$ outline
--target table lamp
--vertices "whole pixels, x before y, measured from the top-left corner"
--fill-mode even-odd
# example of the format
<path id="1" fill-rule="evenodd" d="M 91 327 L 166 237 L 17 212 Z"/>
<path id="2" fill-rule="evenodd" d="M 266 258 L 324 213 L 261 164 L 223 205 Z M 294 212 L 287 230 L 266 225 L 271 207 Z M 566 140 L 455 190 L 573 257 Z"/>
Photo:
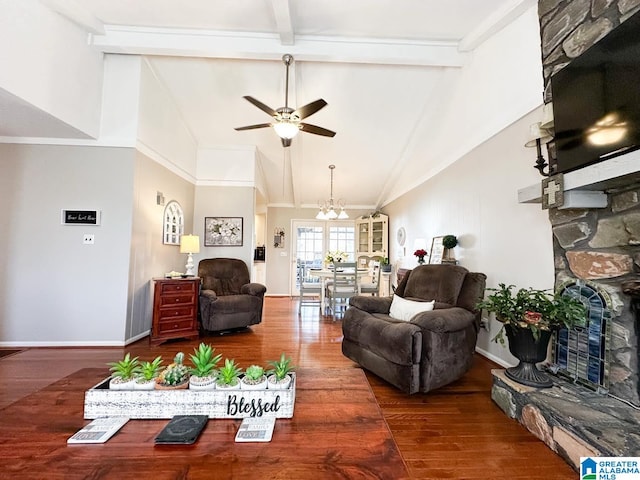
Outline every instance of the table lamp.
<path id="1" fill-rule="evenodd" d="M 180 253 L 187 253 L 188 257 L 185 274 L 188 276 L 195 276 L 194 267 L 192 253 L 199 253 L 199 236 L 195 235 L 182 235 L 180 239 Z"/>

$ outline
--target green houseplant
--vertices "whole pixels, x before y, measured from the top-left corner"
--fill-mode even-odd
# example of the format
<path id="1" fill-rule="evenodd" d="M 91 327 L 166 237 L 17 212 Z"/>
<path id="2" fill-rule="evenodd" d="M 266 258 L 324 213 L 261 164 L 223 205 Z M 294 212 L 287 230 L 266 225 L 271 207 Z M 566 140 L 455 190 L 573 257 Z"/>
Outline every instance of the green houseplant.
<path id="1" fill-rule="evenodd" d="M 190 370 L 191 375 L 189 379 L 189 388 L 196 390 L 207 390 L 214 389 L 217 374 L 216 369 L 218 362 L 223 358 L 221 354 L 214 355 L 215 349 L 209 345 L 202 343 L 194 349 L 194 353 L 189 357 L 193 366 Z"/>
<path id="2" fill-rule="evenodd" d="M 388 257 L 384 257 L 380 260 L 381 270 L 383 272 L 391 272 L 391 265 Z"/>
<path id="3" fill-rule="evenodd" d="M 189 371 L 188 367 L 183 363 L 184 359 L 184 352 L 178 352 L 174 358 L 174 361 L 163 370 L 161 371 L 156 380 L 155 388 L 160 390 L 188 388 Z"/>
<path id="4" fill-rule="evenodd" d="M 217 389 L 240 389 L 240 376 L 242 373 L 242 369 L 238 366 L 233 359 L 226 358 L 224 366 L 219 369 L 216 384 Z"/>
<path id="5" fill-rule="evenodd" d="M 268 364 L 273 368 L 267 372 L 268 376 L 268 389 L 288 389 L 292 380 L 291 373 L 295 368 L 292 364 L 292 359 L 287 357 L 283 351 L 279 360 L 269 361 Z"/>
<path id="6" fill-rule="evenodd" d="M 244 375 L 241 380 L 240 387 L 241 389 L 250 390 L 267 389 L 267 378 L 265 374 L 264 368 L 258 365 L 252 365 L 246 368 Z"/>
<path id="7" fill-rule="evenodd" d="M 161 356 L 157 356 L 154 360 L 150 361 L 141 362 L 136 373 L 136 379 L 134 388 L 137 390 L 151 390 L 155 388 L 155 380 L 160 370 L 162 364 L 162 360 Z"/>
<path id="8" fill-rule="evenodd" d="M 109 388 L 115 390 L 130 390 L 134 389 L 135 378 L 139 365 L 139 361 L 138 357 L 131 358 L 130 353 L 127 353 L 122 360 L 108 363 L 112 376 L 109 383 Z"/>
<path id="9" fill-rule="evenodd" d="M 571 328 L 576 325 L 583 325 L 586 321 L 586 308 L 578 299 L 561 293 L 553 293 L 547 290 L 540 290 L 529 288 L 522 288 L 514 292 L 515 286 L 501 283 L 498 288 L 489 288 L 490 294 L 482 301 L 478 303 L 477 308 L 485 310 L 489 313 L 494 313 L 497 320 L 502 323 L 501 329 L 492 340 L 505 345 L 504 335 L 506 331 L 510 352 L 521 361 L 518 366 L 507 369 L 505 373 L 509 378 L 526 385 L 537 387 L 550 387 L 552 383 L 548 376 L 537 369 L 536 364 L 544 360 L 547 353 L 547 346 L 553 332 L 562 328 Z"/>

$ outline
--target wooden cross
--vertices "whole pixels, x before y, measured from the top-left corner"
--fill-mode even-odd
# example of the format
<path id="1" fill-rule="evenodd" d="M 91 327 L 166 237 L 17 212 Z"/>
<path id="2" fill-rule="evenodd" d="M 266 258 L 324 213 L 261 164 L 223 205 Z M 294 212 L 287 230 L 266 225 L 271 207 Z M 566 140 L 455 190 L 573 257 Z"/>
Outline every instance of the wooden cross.
<path id="1" fill-rule="evenodd" d="M 564 183 L 562 174 L 557 174 L 542 181 L 542 208 L 544 209 L 561 207 L 564 203 Z"/>

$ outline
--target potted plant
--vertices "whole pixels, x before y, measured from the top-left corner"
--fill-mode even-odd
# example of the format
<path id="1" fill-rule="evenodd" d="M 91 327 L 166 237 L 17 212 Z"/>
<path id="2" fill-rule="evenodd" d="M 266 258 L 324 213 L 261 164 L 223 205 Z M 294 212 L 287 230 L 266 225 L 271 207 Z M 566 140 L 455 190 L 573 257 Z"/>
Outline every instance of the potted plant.
<path id="1" fill-rule="evenodd" d="M 113 390 L 134 390 L 135 377 L 139 364 L 138 357 L 131 358 L 130 353 L 127 353 L 122 360 L 108 363 L 112 376 L 109 382 L 109 388 Z"/>
<path id="2" fill-rule="evenodd" d="M 245 371 L 245 373 L 241 380 L 240 384 L 240 388 L 246 390 L 252 390 L 267 389 L 267 378 L 263 367 L 256 365 L 250 365 Z"/>
<path id="3" fill-rule="evenodd" d="M 184 353 L 179 351 L 174 358 L 174 361 L 163 370 L 161 372 L 156 379 L 156 383 L 155 388 L 159 390 L 179 389 L 188 388 L 189 371 L 188 367 L 183 363 L 184 359 Z"/>
<path id="4" fill-rule="evenodd" d="M 514 285 L 507 286 L 501 283 L 498 288 L 486 289 L 493 292 L 476 306 L 480 309 L 484 309 L 489 313 L 494 313 L 497 320 L 503 324 L 500 330 L 493 340 L 504 345 L 504 332 L 506 332 L 510 351 L 520 362 L 517 367 L 508 368 L 505 373 L 509 378 L 523 384 L 536 387 L 548 387 L 553 384 L 547 375 L 537 369 L 536 364 L 544 360 L 547 354 L 547 345 L 553 332 L 562 328 L 571 328 L 575 325 L 584 325 L 586 318 L 586 309 L 579 299 L 558 293 L 554 294 L 547 290 L 526 289 L 522 288 L 513 293 Z"/>
<path id="5" fill-rule="evenodd" d="M 458 241 L 455 235 L 445 235 L 442 240 L 442 244 L 444 248 L 442 263 L 448 263 L 453 264 L 457 263 L 453 254 L 451 250 L 458 245 Z"/>
<path id="6" fill-rule="evenodd" d="M 137 371 L 134 389 L 139 390 L 153 390 L 155 387 L 155 380 L 162 364 L 162 360 L 161 356 L 157 356 L 152 362 L 147 361 L 140 363 Z"/>
<path id="7" fill-rule="evenodd" d="M 381 267 L 381 271 L 386 273 L 391 272 L 391 265 L 388 257 L 383 257 L 380 262 Z"/>
<path id="8" fill-rule="evenodd" d="M 325 262 L 328 267 L 332 267 L 333 262 L 343 262 L 348 260 L 348 255 L 346 252 L 339 250 L 333 251 L 328 251 L 325 256 Z"/>
<path id="9" fill-rule="evenodd" d="M 189 388 L 195 390 L 211 390 L 215 388 L 216 376 L 216 367 L 221 358 L 221 354 L 214 355 L 215 349 L 205 343 L 201 343 L 190 357 L 193 366 L 190 370 L 191 375 L 189 378 Z"/>
<path id="10" fill-rule="evenodd" d="M 274 368 L 268 372 L 267 384 L 269 389 L 279 389 L 283 390 L 289 388 L 292 378 L 291 373 L 295 368 L 291 363 L 292 359 L 287 357 L 283 351 L 279 360 L 273 361 L 269 361 L 268 364 Z"/>
<path id="11" fill-rule="evenodd" d="M 216 384 L 217 389 L 235 390 L 240 388 L 240 377 L 242 370 L 234 360 L 225 359 L 225 365 L 219 369 Z"/>

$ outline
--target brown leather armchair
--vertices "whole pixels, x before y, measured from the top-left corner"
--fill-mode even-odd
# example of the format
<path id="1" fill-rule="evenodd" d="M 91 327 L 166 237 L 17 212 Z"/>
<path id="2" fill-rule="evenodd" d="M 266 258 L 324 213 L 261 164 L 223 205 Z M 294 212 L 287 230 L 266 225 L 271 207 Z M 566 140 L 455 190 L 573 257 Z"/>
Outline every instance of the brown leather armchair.
<path id="1" fill-rule="evenodd" d="M 249 269 L 243 260 L 228 258 L 214 258 L 201 260 L 198 266 L 198 275 L 201 279 L 202 285 L 200 296 L 200 309 L 202 328 L 206 331 L 215 332 L 243 328 L 261 322 L 264 296 L 266 289 L 264 285 L 250 282 Z"/>
<path id="2" fill-rule="evenodd" d="M 486 279 L 484 274 L 470 272 L 462 266 L 442 265 L 423 265 L 407 272 L 394 293 L 408 300 L 428 302 L 435 300 L 435 309 L 415 314 L 409 321 L 397 320 L 389 316 L 392 297 L 357 296 L 350 299 L 350 306 L 345 313 L 342 324 L 344 336 L 342 346 L 343 354 L 400 389 L 408 393 L 427 392 L 457 380 L 471 368 L 480 322 L 480 312 L 475 306 L 483 298 Z"/>

